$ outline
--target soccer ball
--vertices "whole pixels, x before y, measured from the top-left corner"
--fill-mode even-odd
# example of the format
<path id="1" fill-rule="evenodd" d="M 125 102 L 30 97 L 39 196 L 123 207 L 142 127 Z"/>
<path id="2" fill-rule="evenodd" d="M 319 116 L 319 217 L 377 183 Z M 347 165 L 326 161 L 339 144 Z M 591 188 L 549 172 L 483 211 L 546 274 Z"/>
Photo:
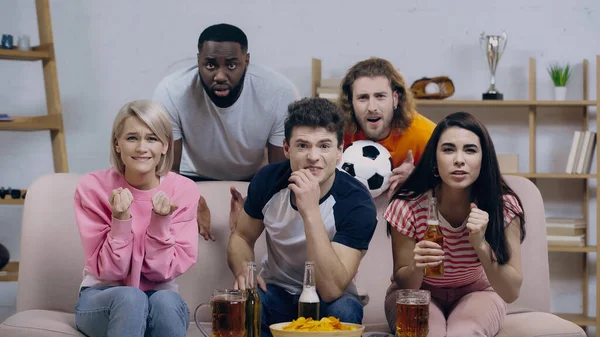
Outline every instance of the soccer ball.
<path id="1" fill-rule="evenodd" d="M 390 185 L 389 179 L 392 175 L 393 165 L 391 156 L 388 150 L 380 144 L 369 140 L 359 140 L 352 143 L 344 150 L 340 164 L 338 166 L 339 168 L 357 179 L 367 187 L 373 198 L 377 197 L 388 189 Z"/>

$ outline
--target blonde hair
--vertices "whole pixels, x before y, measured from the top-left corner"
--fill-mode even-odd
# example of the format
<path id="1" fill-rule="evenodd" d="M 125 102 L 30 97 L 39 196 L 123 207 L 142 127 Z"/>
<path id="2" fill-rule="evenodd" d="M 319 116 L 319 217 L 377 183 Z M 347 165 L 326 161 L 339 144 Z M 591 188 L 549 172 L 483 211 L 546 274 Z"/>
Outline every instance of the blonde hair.
<path id="1" fill-rule="evenodd" d="M 352 102 L 353 84 L 358 78 L 384 76 L 390 81 L 392 92 L 398 92 L 398 106 L 394 110 L 391 125 L 393 132 L 401 133 L 410 126 L 413 119 L 416 108 L 412 92 L 407 87 L 405 80 L 402 76 L 394 67 L 391 62 L 381 58 L 371 57 L 371 58 L 361 61 L 348 70 L 341 83 L 341 94 L 339 99 L 339 103 L 345 115 L 346 122 L 345 133 L 354 134 L 358 132 L 360 128 L 354 112 Z"/>
<path id="2" fill-rule="evenodd" d="M 166 154 L 162 156 L 156 168 L 156 175 L 161 176 L 166 175 L 172 168 L 174 159 L 173 148 L 173 132 L 172 125 L 168 117 L 168 114 L 161 104 L 150 100 L 137 100 L 125 104 L 120 110 L 113 123 L 111 139 L 111 155 L 110 160 L 112 165 L 123 175 L 125 171 L 125 166 L 119 153 L 116 152 L 116 144 L 117 140 L 122 134 L 125 122 L 127 118 L 133 117 L 138 119 L 146 125 L 155 135 L 163 145 L 169 145 Z"/>

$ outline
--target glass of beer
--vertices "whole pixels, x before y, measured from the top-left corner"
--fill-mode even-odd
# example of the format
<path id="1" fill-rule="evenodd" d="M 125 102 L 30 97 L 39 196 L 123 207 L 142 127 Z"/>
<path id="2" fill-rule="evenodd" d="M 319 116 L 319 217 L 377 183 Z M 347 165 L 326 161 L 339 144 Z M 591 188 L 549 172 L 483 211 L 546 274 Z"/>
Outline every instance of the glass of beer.
<path id="1" fill-rule="evenodd" d="M 195 309 L 194 316 L 195 323 L 201 332 L 205 337 L 246 337 L 246 291 L 230 289 L 220 289 L 214 291 L 210 302 L 201 304 Z M 197 317 L 199 309 L 205 306 L 211 307 L 212 327 L 212 334 L 209 336 L 200 324 Z"/>
<path id="2" fill-rule="evenodd" d="M 407 289 L 397 290 L 397 300 L 396 337 L 426 337 L 429 331 L 429 315 L 430 293 L 428 290 Z"/>

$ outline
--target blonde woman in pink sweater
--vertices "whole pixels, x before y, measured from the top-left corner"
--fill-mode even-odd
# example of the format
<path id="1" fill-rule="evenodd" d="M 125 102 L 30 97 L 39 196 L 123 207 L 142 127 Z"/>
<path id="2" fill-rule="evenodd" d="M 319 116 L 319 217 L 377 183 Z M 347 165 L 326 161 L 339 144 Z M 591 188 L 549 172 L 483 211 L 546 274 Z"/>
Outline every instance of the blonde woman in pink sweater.
<path id="1" fill-rule="evenodd" d="M 187 271 L 197 260 L 198 234 L 196 217 L 199 192 L 195 182 L 170 171 L 173 163 L 173 140 L 172 127 L 162 105 L 151 101 L 133 101 L 123 106 L 114 120 L 111 139 L 111 158 L 112 168 L 87 174 L 79 182 L 75 196 L 75 213 L 85 253 L 85 266 L 76 311 L 76 327 L 87 336 L 186 336 L 190 316 L 188 307 L 179 294 L 175 278 Z"/>

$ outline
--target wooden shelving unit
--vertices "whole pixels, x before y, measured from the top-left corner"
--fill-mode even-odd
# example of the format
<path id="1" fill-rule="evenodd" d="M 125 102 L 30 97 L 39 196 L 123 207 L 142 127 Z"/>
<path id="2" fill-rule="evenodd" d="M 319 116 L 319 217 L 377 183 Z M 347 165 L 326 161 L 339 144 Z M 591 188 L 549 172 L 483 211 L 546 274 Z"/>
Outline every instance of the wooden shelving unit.
<path id="1" fill-rule="evenodd" d="M 548 245 L 548 251 L 551 252 L 568 252 L 579 253 L 592 252 L 596 252 L 598 248 L 595 246 L 584 246 L 580 247 L 572 246 Z"/>
<path id="2" fill-rule="evenodd" d="M 596 100 L 588 99 L 589 83 L 589 77 L 588 73 L 589 63 L 587 59 L 583 59 L 583 95 L 582 100 L 559 101 L 549 100 L 536 100 L 536 59 L 529 58 L 528 91 L 529 100 L 504 100 L 500 101 L 466 100 L 416 100 L 417 110 L 427 116 L 427 108 L 463 107 L 486 108 L 481 110 L 473 109 L 477 112 L 484 113 L 497 110 L 493 108 L 521 108 L 528 116 L 529 149 L 528 172 L 509 173 L 513 175 L 525 177 L 536 183 L 538 179 L 574 179 L 580 181 L 583 185 L 583 211 L 582 217 L 588 225 L 588 229 L 592 226 L 596 226 L 596 246 L 585 246 L 584 247 L 549 245 L 548 252 L 569 253 L 579 253 L 582 257 L 583 271 L 581 279 L 582 293 L 582 313 L 576 314 L 554 313 L 582 327 L 593 326 L 600 327 L 600 258 L 598 254 L 600 250 L 600 214 L 594 219 L 590 219 L 588 207 L 590 190 L 588 186 L 588 180 L 598 179 L 598 172 L 589 174 L 545 173 L 537 172 L 536 163 L 537 156 L 536 131 L 538 112 L 538 108 L 569 108 L 569 114 L 578 108 L 581 112 L 582 125 L 581 130 L 585 131 L 589 129 L 588 121 L 589 115 L 588 107 L 596 107 L 596 117 L 600 112 L 600 54 L 596 58 Z M 595 300 L 596 316 L 590 316 L 588 311 L 589 297 L 589 288 L 588 279 L 589 269 L 587 258 L 587 253 L 596 253 L 596 296 Z M 321 60 L 312 58 L 312 69 L 311 92 L 313 97 L 318 96 L 318 90 L 321 86 L 322 76 L 322 65 Z M 595 150 L 597 168 L 600 168 L 600 137 Z M 596 188 L 596 211 L 600 213 L 600 188 Z M 600 133 L 600 118 L 596 118 L 596 130 Z M 337 98 L 332 100 L 337 102 Z"/>
<path id="3" fill-rule="evenodd" d="M 35 116 L 12 116 L 14 121 L 0 121 L 0 131 L 49 131 L 55 172 L 60 173 L 68 173 L 68 165 L 61 105 L 54 49 L 49 0 L 35 0 L 40 45 L 34 47 L 28 51 L 21 51 L 17 49 L 0 49 L 0 60 L 17 61 L 42 61 L 47 110 L 45 115 Z M 18 261 L 12 261 L 0 274 L 0 281 L 17 281 Z M 0 205 L 24 205 L 24 199 L 11 199 L 6 197 L 0 200 Z M 10 115 L 10 111 L 4 111 L 0 111 Z M 2 184 L 7 185 L 8 181 Z"/>
<path id="4" fill-rule="evenodd" d="M 52 45 L 45 45 L 33 47 L 30 51 L 23 51 L 16 49 L 0 49 L 0 59 L 8 60 L 31 61 L 45 60 L 49 60 L 53 58 L 53 54 Z"/>
<path id="5" fill-rule="evenodd" d="M 0 281 L 6 281 L 4 282 L 13 281 L 17 281 L 18 277 L 18 270 L 19 266 L 18 262 L 10 262 L 1 270 L 0 271 Z"/>
<path id="6" fill-rule="evenodd" d="M 433 106 L 448 107 L 473 106 L 478 107 L 526 107 L 530 106 L 539 107 L 580 107 L 595 106 L 597 101 L 583 100 L 559 101 L 541 100 L 518 100 L 488 101 L 450 100 L 452 99 L 444 100 L 424 100 L 416 100 L 418 106 L 423 107 Z"/>
<path id="7" fill-rule="evenodd" d="M 0 199 L 0 205 L 23 205 L 24 203 L 24 199 Z"/>
<path id="8" fill-rule="evenodd" d="M 0 131 L 39 131 L 44 130 L 61 131 L 63 123 L 62 122 L 62 117 L 59 115 L 48 115 L 47 116 L 13 117 L 14 121 L 6 122 L 0 122 Z"/>

